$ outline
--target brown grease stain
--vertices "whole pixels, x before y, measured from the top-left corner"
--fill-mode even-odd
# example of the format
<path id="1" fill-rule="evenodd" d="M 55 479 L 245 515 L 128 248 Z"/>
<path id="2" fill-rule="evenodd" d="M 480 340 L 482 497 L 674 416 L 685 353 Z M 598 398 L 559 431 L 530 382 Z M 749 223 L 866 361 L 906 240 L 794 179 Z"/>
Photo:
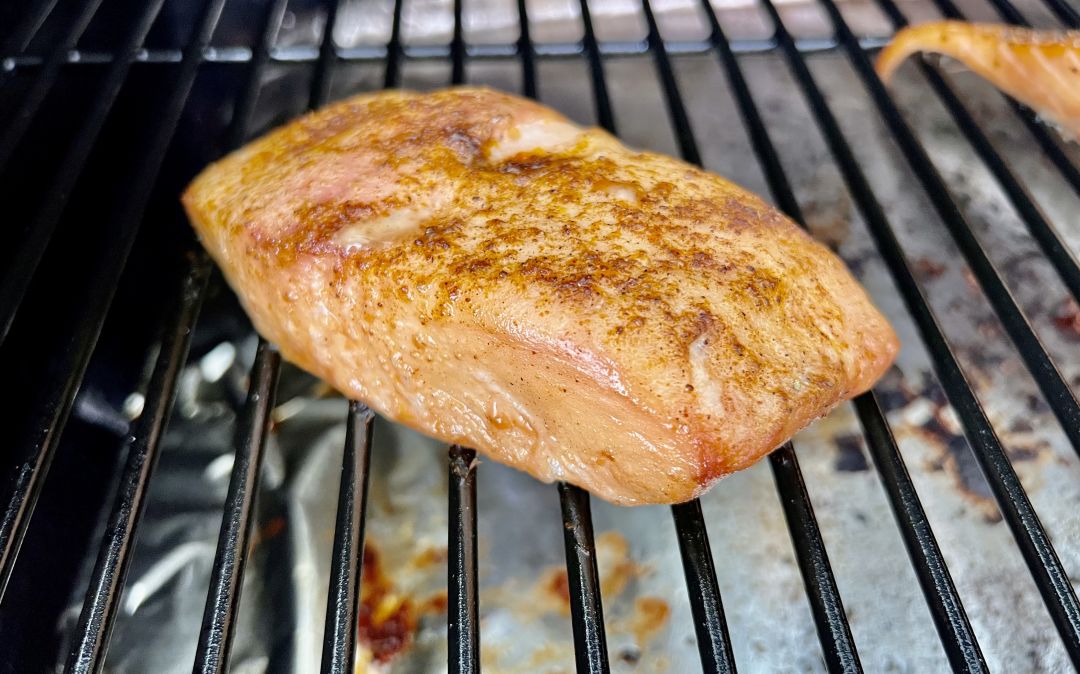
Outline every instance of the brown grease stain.
<path id="1" fill-rule="evenodd" d="M 667 624 L 671 611 L 670 607 L 664 599 L 651 596 L 644 596 L 635 599 L 634 610 L 630 620 L 630 630 L 634 635 L 637 644 L 642 647 L 649 641 Z"/>
<path id="2" fill-rule="evenodd" d="M 358 610 L 358 638 L 361 644 L 368 649 L 374 662 L 387 663 L 411 645 L 420 619 L 423 615 L 440 613 L 446 611 L 447 597 L 444 590 L 424 599 L 418 600 L 399 591 L 395 582 L 382 569 L 381 557 L 375 545 L 369 542 L 364 547 L 361 593 L 361 601 Z"/>
<path id="3" fill-rule="evenodd" d="M 258 546 L 274 538 L 283 533 L 286 527 L 286 521 L 284 517 L 278 516 L 272 518 L 256 530 L 252 536 L 249 545 L 249 549 L 253 549 Z"/>

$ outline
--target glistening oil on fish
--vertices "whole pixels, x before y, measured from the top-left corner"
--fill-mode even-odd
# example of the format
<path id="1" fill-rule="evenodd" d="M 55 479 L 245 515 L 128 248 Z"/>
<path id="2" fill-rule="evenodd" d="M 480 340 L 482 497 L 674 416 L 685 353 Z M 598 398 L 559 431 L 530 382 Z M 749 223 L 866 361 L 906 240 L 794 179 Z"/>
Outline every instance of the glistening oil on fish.
<path id="1" fill-rule="evenodd" d="M 580 128 L 546 107 L 490 89 L 458 88 L 429 93 L 389 92 L 354 97 L 292 122 L 211 166 L 192 183 L 183 199 L 193 223 L 257 327 L 287 358 L 386 416 L 446 442 L 465 444 L 543 480 L 565 479 L 617 504 L 676 503 L 696 497 L 725 475 L 749 466 L 835 405 L 868 389 L 891 363 L 899 346 L 891 328 L 838 258 L 754 195 L 710 173 L 669 157 L 629 149 L 601 130 Z"/>

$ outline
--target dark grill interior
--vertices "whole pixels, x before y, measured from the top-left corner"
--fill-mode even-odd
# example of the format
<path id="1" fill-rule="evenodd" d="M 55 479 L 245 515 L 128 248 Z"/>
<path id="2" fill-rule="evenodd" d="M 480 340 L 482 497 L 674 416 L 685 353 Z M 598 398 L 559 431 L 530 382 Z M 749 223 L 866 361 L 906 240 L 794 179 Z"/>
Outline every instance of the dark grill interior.
<path id="1" fill-rule="evenodd" d="M 1054 361 L 928 150 L 870 65 L 882 36 L 856 36 L 835 0 L 819 0 L 833 37 L 796 40 L 772 0 L 760 5 L 776 31 L 770 39 L 728 38 L 713 6 L 703 1 L 707 40 L 665 40 L 650 0 L 641 0 L 647 38 L 639 42 L 598 42 L 588 0 L 580 0 L 581 41 L 533 43 L 526 0 L 517 0 L 520 36 L 514 44 L 470 44 L 464 39 L 463 0 L 454 0 L 452 38 L 447 45 L 404 45 L 404 0 L 395 0 L 388 44 L 339 48 L 331 38 L 340 7 L 334 0 L 69 1 L 35 0 L 1 7 L 0 166 L 9 244 L 1 254 L 0 353 L 9 390 L 19 393 L 4 416 L 8 440 L 2 484 L 0 658 L 10 672 L 39 671 L 62 659 L 71 673 L 102 670 L 137 531 L 185 363 L 224 338 L 249 332 L 227 295 L 219 292 L 197 332 L 201 309 L 220 282 L 183 221 L 175 195 L 204 164 L 299 110 L 262 108 L 269 70 L 285 67 L 310 70 L 308 109 L 329 101 L 336 73 L 352 64 L 379 67 L 385 87 L 399 86 L 405 63 L 449 61 L 451 83 L 465 83 L 468 61 L 517 59 L 524 95 L 538 96 L 538 62 L 582 58 L 588 69 L 597 123 L 616 134 L 618 115 L 604 70 L 607 60 L 632 55 L 651 56 L 679 151 L 691 163 L 704 163 L 674 63 L 683 54 L 715 54 L 731 89 L 710 95 L 732 97 L 775 203 L 801 225 L 807 221 L 745 74 L 743 54 L 781 54 L 805 101 L 909 316 L 988 487 L 1023 556 L 1072 663 L 1080 667 L 1080 610 L 1073 584 L 952 344 L 919 279 L 843 127 L 807 62 L 813 54 L 831 50 L 846 56 L 891 136 L 1069 441 L 1080 452 L 1080 410 L 1073 387 Z M 275 347 L 260 340 L 238 423 L 232 471 L 194 666 L 200 672 L 227 671 L 281 362 Z M 950 666 L 957 672 L 989 670 L 876 392 L 857 398 L 854 409 Z M 349 672 L 353 669 L 373 421 L 372 412 L 356 402 L 349 406 L 320 671 Z M 769 459 L 824 659 L 828 671 L 861 672 L 860 658 L 795 450 L 789 442 Z M 477 514 L 475 452 L 452 446 L 449 450 L 448 612 L 450 672 L 480 670 Z M 1080 265 L 1025 180 L 997 148 L 942 67 L 923 59 L 917 67 L 982 161 L 1073 298 L 1080 297 Z M 589 495 L 574 486 L 558 484 L 577 671 L 610 670 Z M 735 672 L 735 662 L 702 507 L 697 501 L 672 507 L 702 669 L 708 672 Z M 1075 152 L 1021 104 L 1003 100 L 1071 190 L 1080 194 Z M 83 552 L 97 559 L 69 652 L 56 656 L 55 619 L 72 591 Z M 283 22 L 307 15 L 325 16 L 318 43 L 277 45 Z M 1080 13 L 1066 0 L 1043 0 L 1061 26 L 1080 27 Z M 143 391 L 143 410 L 131 424 L 113 412 L 132 391 Z M 1000 20 L 1024 26 L 1026 17 L 1006 0 L 989 0 Z M 908 21 L 894 0 L 875 0 L 894 30 Z M 952 0 L 932 0 L 942 17 L 965 18 Z M 103 539 L 97 540 L 93 525 L 102 507 L 108 512 Z"/>

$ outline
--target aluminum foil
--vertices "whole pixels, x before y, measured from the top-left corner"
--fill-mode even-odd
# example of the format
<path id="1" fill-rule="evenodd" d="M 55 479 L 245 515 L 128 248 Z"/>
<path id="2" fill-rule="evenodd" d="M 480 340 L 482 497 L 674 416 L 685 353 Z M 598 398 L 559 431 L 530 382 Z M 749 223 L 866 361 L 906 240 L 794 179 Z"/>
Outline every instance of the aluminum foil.
<path id="1" fill-rule="evenodd" d="M 1016 673 L 1069 671 L 1068 660 L 1026 567 L 967 448 L 958 423 L 935 380 L 921 342 L 787 68 L 778 54 L 746 55 L 740 61 L 815 234 L 836 247 L 896 326 L 904 345 L 897 364 L 877 389 L 992 671 Z M 820 52 L 809 60 L 922 282 L 927 294 L 1073 579 L 1080 573 L 1080 464 L 842 54 Z M 254 348 L 250 338 L 221 345 L 189 366 L 149 499 L 105 670 L 116 673 L 190 671 L 232 458 L 232 429 Z M 319 663 L 346 404 L 307 375 L 286 368 L 274 417 L 233 656 L 233 672 L 313 672 Z M 796 446 L 865 668 L 873 672 L 945 672 L 949 668 L 851 407 L 845 405 L 796 437 Z M 446 672 L 446 451 L 440 444 L 380 419 L 376 424 L 368 515 L 364 597 L 376 628 L 362 636 L 357 672 Z M 561 517 L 555 488 L 485 460 L 478 471 L 481 639 L 484 672 L 507 674 L 574 671 L 572 633 L 566 599 Z M 735 653 L 742 672 L 824 672 L 820 649 L 769 467 L 761 464 L 725 480 L 702 499 Z M 695 672 L 700 665 L 670 510 L 659 507 L 620 508 L 592 501 L 612 669 L 619 672 Z M 895 93 L 960 204 L 1069 382 L 1080 387 L 1080 315 L 1009 205 L 913 67 L 900 71 Z M 677 72 L 707 167 L 761 194 L 769 195 L 715 56 L 677 56 Z M 1080 247 L 1080 205 L 990 87 L 959 69 L 949 69 L 962 95 L 1073 249 Z M 605 69 L 621 136 L 631 145 L 677 153 L 651 57 L 609 59 Z M 594 122 L 586 64 L 573 59 L 540 63 L 541 99 L 585 124 Z M 303 72 L 273 72 L 275 95 L 293 99 L 260 101 L 267 122 L 302 106 Z M 389 24 L 356 5 L 340 28 L 339 43 L 383 42 Z M 512 61 L 470 62 L 468 79 L 517 92 L 521 67 Z M 446 1 L 409 2 L 410 36 L 446 38 L 445 21 L 423 19 L 446 11 Z M 375 66 L 342 66 L 335 77 L 336 95 L 376 86 L 381 73 Z M 423 89 L 446 84 L 448 63 L 406 62 L 405 85 Z M 470 10 L 470 30 L 498 32 L 517 20 L 509 3 L 492 1 L 492 12 Z M 633 3 L 611 0 L 594 11 L 623 13 L 623 40 L 642 24 Z M 574 17 L 573 3 L 535 1 L 534 19 Z M 881 29 L 880 16 L 860 5 L 844 5 L 864 33 Z M 793 25 L 811 36 L 825 24 L 806 6 L 792 9 L 809 17 Z M 59 632 L 70 634 L 82 598 L 76 596 Z M 667 20 L 689 5 L 657 2 Z M 740 13 L 741 29 L 753 36 L 755 24 Z"/>

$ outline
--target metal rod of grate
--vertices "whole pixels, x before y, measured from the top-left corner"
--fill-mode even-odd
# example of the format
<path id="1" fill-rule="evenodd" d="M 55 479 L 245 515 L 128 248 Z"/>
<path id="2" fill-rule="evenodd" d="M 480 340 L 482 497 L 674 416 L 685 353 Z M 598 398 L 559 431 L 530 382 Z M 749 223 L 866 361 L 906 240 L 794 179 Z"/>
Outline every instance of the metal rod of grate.
<path id="1" fill-rule="evenodd" d="M 10 54 L 22 53 L 29 45 L 34 36 L 49 16 L 59 0 L 37 0 L 34 6 L 29 9 L 12 29 L 3 43 L 3 53 Z"/>
<path id="2" fill-rule="evenodd" d="M 477 674 L 480 670 L 479 602 L 477 558 L 476 455 L 474 450 L 453 445 L 449 449 L 450 486 L 448 504 L 450 519 L 448 534 L 448 582 L 449 594 L 448 617 L 448 667 L 451 674 Z M 463 0 L 453 0 L 453 31 L 450 46 L 451 72 L 450 85 L 460 85 L 466 82 L 466 50 L 463 21 Z M 400 8 L 395 8 L 395 16 L 400 17 Z"/>
<path id="3" fill-rule="evenodd" d="M 329 591 L 324 632 L 321 674 L 349 674 L 354 671 L 358 606 L 360 598 L 366 507 L 370 470 L 370 460 L 374 415 L 365 405 L 352 401 L 349 406 L 342 464 L 342 472 L 336 518 Z"/>
<path id="4" fill-rule="evenodd" d="M 926 345 L 940 379 L 1074 662 L 1080 664 L 1080 616 L 1074 591 L 986 416 L 963 374 L 844 135 L 805 63 L 806 47 L 791 37 L 773 3 L 763 0 L 777 35 L 761 49 L 779 49 L 787 60 Z M 99 672 L 145 494 L 206 283 L 209 261 L 198 255 L 168 326 L 147 392 L 147 409 L 135 429 L 119 489 L 66 671 Z M 245 408 L 194 671 L 225 672 L 280 358 L 270 344 L 260 342 Z M 948 188 L 868 64 L 864 42 L 854 37 L 832 0 L 822 0 L 840 46 L 848 56 L 956 241 L 1075 446 L 1077 404 L 948 193 Z M 955 671 L 986 672 L 986 665 L 919 500 L 876 399 L 869 393 L 854 401 L 867 441 L 949 660 Z M 91 301 L 79 316 L 70 365 L 40 413 L 42 432 L 24 447 L 28 460 L 9 482 L 0 534 L 4 584 L 9 576 L 25 527 L 126 260 L 127 252 L 100 268 Z M 372 418 L 370 411 L 354 402 L 349 413 L 324 641 L 323 672 L 349 671 L 354 645 Z M 856 648 L 794 451 L 789 443 L 770 459 L 829 671 L 861 671 Z M 479 672 L 475 452 L 450 447 L 450 671 Z M 52 189 L 62 199 L 45 204 L 34 223 L 27 260 L 6 278 L 0 337 L 5 334 L 95 141 L 139 48 L 164 0 L 146 4 L 111 67 Z M 588 493 L 560 483 L 573 623 L 579 672 L 609 671 Z M 704 671 L 736 671 L 701 506 L 696 501 L 672 508 Z M 208 59 L 209 41 L 225 0 L 209 0 L 186 49 L 161 122 L 131 182 L 136 198 L 118 215 L 120 248 L 128 252 L 200 63 Z M 1076 263 L 1024 187 L 978 128 L 945 79 L 930 67 L 924 73 L 1075 295 Z M 737 59 L 708 0 L 701 0 L 711 31 L 705 46 L 718 54 L 771 191 L 779 206 L 801 224 L 800 209 Z M 60 46 L 42 61 L 14 119 L 0 139 L 0 169 L 18 144 L 100 3 L 86 3 L 63 34 Z M 241 61 L 250 68 L 228 131 L 229 148 L 246 141 L 266 67 L 280 58 L 273 46 L 284 17 L 286 0 L 266 0 L 260 40 Z M 637 53 L 652 54 L 682 156 L 700 165 L 701 159 L 669 53 L 648 0 L 641 0 L 649 35 Z M 369 58 L 385 60 L 385 86 L 397 86 L 404 58 L 450 58 L 452 83 L 463 83 L 471 50 L 463 35 L 463 0 L 454 1 L 454 31 L 448 48 L 425 55 L 405 50 L 401 38 L 403 0 L 395 0 L 389 44 Z M 585 35 L 579 48 L 566 52 L 587 59 L 599 124 L 615 132 L 615 120 L 602 59 L 616 52 L 597 41 L 587 0 L 580 0 Z M 297 60 L 315 63 L 309 107 L 318 107 L 328 99 L 333 63 L 350 58 L 334 48 L 331 37 L 338 2 L 327 3 L 327 27 L 314 57 Z M 518 0 L 521 28 L 517 43 L 504 55 L 520 57 L 525 95 L 536 97 L 536 58 L 555 55 L 531 43 L 525 0 Z M 5 42 L 5 48 L 22 50 L 52 10 L 56 0 L 39 0 Z M 1014 105 L 1064 177 L 1077 187 L 1076 170 L 1050 135 Z M 1044 0 L 1065 24 L 1076 26 L 1077 14 L 1064 0 Z M 1006 20 L 1022 24 L 1025 18 L 1006 0 L 990 0 Z M 905 21 L 891 0 L 878 2 L 897 27 Z M 947 16 L 961 16 L 949 0 L 934 0 Z"/>
<path id="5" fill-rule="evenodd" d="M 736 669 L 733 650 L 720 596 L 713 558 L 700 501 L 695 499 L 689 502 L 672 506 L 672 513 L 677 532 L 681 557 L 692 611 L 699 652 L 704 673 L 734 674 Z"/>
<path id="6" fill-rule="evenodd" d="M 281 358 L 276 349 L 260 337 L 256 359 L 251 369 L 248 398 L 239 422 L 240 433 L 235 448 L 234 461 L 199 639 L 193 671 L 203 674 L 216 674 L 228 671 L 230 651 L 244 574 L 266 439 L 275 398 Z M 238 147 L 247 139 L 264 71 L 269 61 L 269 53 L 284 20 L 288 0 L 270 0 L 267 6 L 258 45 L 251 63 L 246 85 L 233 113 L 227 142 L 229 149 Z M 326 61 L 319 60 L 320 67 L 326 67 Z"/>
<path id="7" fill-rule="evenodd" d="M 76 630 L 78 638 L 70 652 L 65 671 L 80 674 L 101 671 L 117 605 L 124 583 L 138 524 L 144 510 L 146 491 L 159 456 L 160 441 L 171 413 L 182 366 L 185 360 L 210 270 L 209 264 L 195 266 L 184 281 L 179 300 L 181 306 L 164 332 L 164 339 L 148 385 L 144 412 L 137 421 L 130 437 L 127 462 L 122 473 L 118 494 L 108 522 Z"/>
<path id="8" fill-rule="evenodd" d="M 343 451 L 341 484 L 336 514 L 335 535 L 324 633 L 321 672 L 325 674 L 348 674 L 354 671 L 357 632 L 358 606 L 360 601 L 365 521 L 374 415 L 366 406 L 358 402 L 350 402 L 347 422 L 347 434 Z M 332 66 L 336 59 L 332 37 L 339 10 L 340 0 L 333 0 L 329 3 L 317 65 L 313 75 L 309 99 L 311 108 L 318 108 L 328 101 L 333 72 Z"/>
<path id="9" fill-rule="evenodd" d="M 1080 27 L 1080 12 L 1065 0 L 1045 0 L 1045 3 L 1058 18 L 1061 22 L 1070 28 L 1075 28 Z M 993 3 L 1004 15 L 1006 11 L 1011 11 L 1018 17 L 1022 18 L 1019 12 L 1007 2 L 1003 0 L 991 0 Z M 1020 21 L 1010 18 L 1010 21 L 1016 23 L 1026 23 L 1026 21 Z"/>
<path id="10" fill-rule="evenodd" d="M 179 310 L 164 331 L 164 341 L 150 380 L 144 412 L 133 431 L 128 462 L 106 536 L 103 541 L 77 629 L 79 640 L 69 656 L 66 670 L 76 672 L 100 671 L 119 593 L 124 581 L 129 554 L 135 538 L 145 491 L 151 477 L 158 453 L 158 446 L 175 396 L 177 376 L 184 362 L 211 268 L 204 258 L 192 268 L 181 289 Z M 207 44 L 224 6 L 224 0 L 210 0 L 197 24 L 187 55 L 166 106 L 167 114 L 162 120 L 158 134 L 144 156 L 146 165 L 140 167 L 134 194 L 148 194 L 155 180 L 168 144 L 194 82 L 203 45 Z M 146 199 L 135 197 L 133 214 L 122 219 L 121 240 L 111 248 L 120 250 L 125 258 L 132 244 Z M 115 277 L 123 265 L 115 263 L 113 274 L 105 274 L 103 288 L 115 288 Z M 90 321 L 104 319 L 102 311 Z M 100 331 L 100 323 L 95 323 L 95 332 Z"/>
<path id="11" fill-rule="evenodd" d="M 260 342 L 236 443 L 233 468 L 225 503 L 224 514 L 210 580 L 210 588 L 206 602 L 193 671 L 205 674 L 228 672 L 229 658 L 254 519 L 253 515 L 260 477 L 280 363 L 280 357 L 274 348 L 265 342 Z"/>
<path id="12" fill-rule="evenodd" d="M 725 621 L 718 584 L 711 558 L 707 535 L 699 504 L 695 501 L 673 511 L 694 619 L 699 651 L 705 672 L 735 672 L 735 664 Z M 617 134 L 601 56 L 587 0 L 580 0 L 584 35 L 583 44 L 591 79 L 597 118 L 601 126 L 613 134 Z M 606 645 L 602 650 L 588 637 L 594 633 L 602 633 L 603 627 L 599 596 L 595 601 L 597 608 L 595 616 L 586 609 L 592 602 L 591 594 L 598 594 L 598 589 L 585 583 L 586 596 L 574 595 L 574 604 L 578 604 L 582 619 L 580 627 L 575 622 L 575 639 L 580 671 L 598 671 L 594 669 L 583 669 L 582 665 L 602 662 L 606 671 Z M 578 567 L 570 567 L 571 539 L 567 533 L 568 571 L 572 577 Z M 564 521 L 568 520 L 565 499 L 569 492 L 564 492 Z M 588 620 L 597 620 L 598 626 L 589 625 Z M 592 539 L 590 534 L 585 540 L 591 547 Z"/>
<path id="13" fill-rule="evenodd" d="M 478 578 L 477 568 L 476 455 L 475 451 L 454 445 L 449 448 L 449 499 L 450 525 L 448 531 L 448 664 L 450 673 L 474 674 L 480 671 L 479 614 Z"/>
<path id="14" fill-rule="evenodd" d="M 609 672 L 609 663 L 600 589 L 589 494 L 577 487 L 560 481 L 558 488 L 564 525 L 564 542 L 566 553 L 567 574 L 575 647 L 577 669 L 579 673 L 599 674 Z"/>
<path id="15" fill-rule="evenodd" d="M 890 97 L 865 53 L 856 46 L 854 36 L 833 0 L 821 0 L 841 42 L 898 144 L 966 261 L 1006 331 L 1075 448 L 1080 452 L 1080 406 L 1067 383 L 1058 370 L 983 247 L 975 235 L 971 226 L 951 195 L 944 179 Z"/>

